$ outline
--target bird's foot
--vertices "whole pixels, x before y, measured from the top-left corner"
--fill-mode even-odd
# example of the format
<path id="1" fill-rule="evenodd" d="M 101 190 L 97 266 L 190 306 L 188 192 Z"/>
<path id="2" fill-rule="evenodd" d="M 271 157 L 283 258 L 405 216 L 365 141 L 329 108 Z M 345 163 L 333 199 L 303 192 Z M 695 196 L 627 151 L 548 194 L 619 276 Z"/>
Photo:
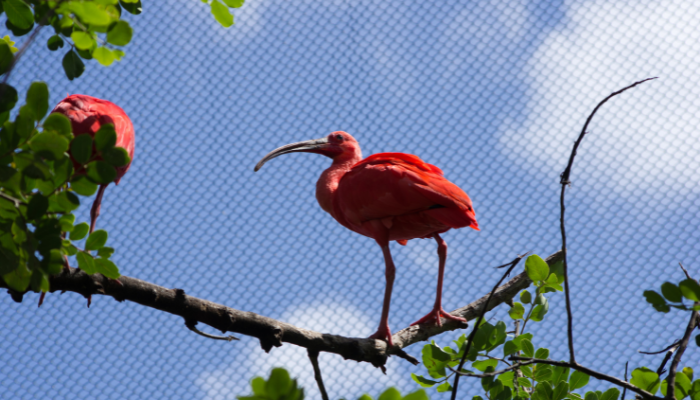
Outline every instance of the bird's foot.
<path id="1" fill-rule="evenodd" d="M 454 316 L 445 311 L 442 307 L 438 306 L 429 313 L 417 321 L 411 324 L 411 326 L 421 324 L 432 322 L 438 326 L 442 326 L 441 318 L 462 322 L 468 322 L 463 318 Z"/>
<path id="2" fill-rule="evenodd" d="M 382 325 L 380 325 L 377 331 L 368 338 L 383 340 L 387 343 L 389 347 L 393 347 L 393 344 L 391 332 L 388 326 L 389 325 L 380 326 Z"/>

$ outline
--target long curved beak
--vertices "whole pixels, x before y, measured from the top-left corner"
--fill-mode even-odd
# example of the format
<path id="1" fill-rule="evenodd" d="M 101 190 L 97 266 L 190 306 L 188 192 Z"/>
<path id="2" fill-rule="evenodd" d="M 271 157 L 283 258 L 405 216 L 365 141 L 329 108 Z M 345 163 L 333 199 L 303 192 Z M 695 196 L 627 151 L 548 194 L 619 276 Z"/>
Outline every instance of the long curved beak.
<path id="1" fill-rule="evenodd" d="M 326 137 L 320 139 L 316 139 L 300 142 L 284 145 L 272 151 L 263 157 L 255 166 L 254 171 L 256 172 L 268 161 L 281 155 L 296 152 L 318 152 L 325 147 L 329 143 Z"/>

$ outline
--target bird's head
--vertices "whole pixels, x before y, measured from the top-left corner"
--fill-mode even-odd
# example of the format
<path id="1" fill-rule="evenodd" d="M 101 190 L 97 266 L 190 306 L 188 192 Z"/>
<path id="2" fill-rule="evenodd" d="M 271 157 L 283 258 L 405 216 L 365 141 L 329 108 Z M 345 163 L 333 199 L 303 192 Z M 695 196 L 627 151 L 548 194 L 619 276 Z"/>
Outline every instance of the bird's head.
<path id="1" fill-rule="evenodd" d="M 332 158 L 334 162 L 350 160 L 358 161 L 362 159 L 361 150 L 358 142 L 348 133 L 341 131 L 336 131 L 323 138 L 288 144 L 272 151 L 262 158 L 256 165 L 254 170 L 257 171 L 268 161 L 281 155 L 296 152 L 303 152 L 320 154 Z"/>

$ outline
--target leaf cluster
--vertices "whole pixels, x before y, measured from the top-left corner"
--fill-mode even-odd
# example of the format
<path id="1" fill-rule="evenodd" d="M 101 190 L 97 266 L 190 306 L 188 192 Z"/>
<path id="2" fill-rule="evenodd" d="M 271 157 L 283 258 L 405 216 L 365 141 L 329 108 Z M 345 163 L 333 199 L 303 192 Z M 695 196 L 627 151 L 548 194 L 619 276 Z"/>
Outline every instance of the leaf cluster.
<path id="1" fill-rule="evenodd" d="M 230 9 L 233 8 L 239 8 L 243 6 L 245 0 L 202 0 L 203 3 L 209 4 L 211 13 L 218 23 L 225 28 L 227 28 L 234 25 L 234 17 Z"/>
<path id="2" fill-rule="evenodd" d="M 7 17 L 6 26 L 16 38 L 29 34 L 35 27 L 50 26 L 55 33 L 47 41 L 48 50 L 56 51 L 68 43 L 69 47 L 62 60 L 62 66 L 68 79 L 72 80 L 82 75 L 85 69 L 84 60 L 94 59 L 104 66 L 108 66 L 124 57 L 125 53 L 122 48 L 132 40 L 133 29 L 127 21 L 121 18 L 123 11 L 136 15 L 141 13 L 141 0 L 0 0 L 0 14 L 4 13 Z M 8 39 L 0 42 L 0 74 L 6 73 L 13 61 L 12 47 Z"/>
<path id="3" fill-rule="evenodd" d="M 116 137 L 113 126 L 105 124 L 96 134 L 94 140 L 88 135 L 73 136 L 70 120 L 62 114 L 54 113 L 45 118 L 49 108 L 49 91 L 45 82 L 33 82 L 28 91 L 25 104 L 21 106 L 15 120 L 10 120 L 9 113 L 17 100 L 9 103 L 0 115 L 0 275 L 11 288 L 18 291 L 32 290 L 45 292 L 49 290 L 48 276 L 59 273 L 67 263 L 67 256 L 76 256 L 80 268 L 89 274 L 100 273 L 114 279 L 120 277 L 118 267 L 109 259 L 115 250 L 106 246 L 108 235 L 105 230 L 98 230 L 87 236 L 89 228 L 86 222 L 76 224 L 74 212 L 81 204 L 81 197 L 93 196 L 99 184 L 107 185 L 116 178 L 116 168 L 131 162 L 125 149 L 115 147 Z M 83 249 L 76 243 L 88 237 Z M 96 258 L 90 251 L 97 251 Z"/>

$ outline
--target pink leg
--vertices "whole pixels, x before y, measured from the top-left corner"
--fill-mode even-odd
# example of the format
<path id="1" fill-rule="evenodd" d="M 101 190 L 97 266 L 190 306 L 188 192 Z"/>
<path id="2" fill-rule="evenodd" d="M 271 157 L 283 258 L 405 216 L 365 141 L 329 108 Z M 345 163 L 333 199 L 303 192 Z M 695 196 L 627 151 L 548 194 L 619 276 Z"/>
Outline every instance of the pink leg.
<path id="1" fill-rule="evenodd" d="M 102 198 L 107 185 L 100 185 L 98 190 L 97 195 L 93 203 L 90 214 L 91 218 L 91 222 L 89 232 L 91 234 L 94 230 L 97 218 L 100 214 L 101 204 Z"/>
<path id="2" fill-rule="evenodd" d="M 380 323 L 377 331 L 369 337 L 372 338 L 383 340 L 387 342 L 388 346 L 393 346 L 393 343 L 390 329 L 388 325 L 388 319 L 391 297 L 395 275 L 395 266 L 389 249 L 389 245 L 388 241 L 383 241 L 384 243 L 377 241 L 380 245 L 385 259 L 385 272 L 386 282 L 385 293 Z"/>
<path id="3" fill-rule="evenodd" d="M 432 235 L 438 243 L 439 267 L 436 298 L 433 310 L 425 316 L 412 324 L 411 325 L 421 324 L 434 321 L 438 326 L 442 325 L 441 317 L 444 318 L 457 321 L 466 322 L 466 319 L 454 316 L 448 313 L 443 309 L 442 310 L 441 302 L 443 279 L 447 253 L 447 243 L 437 234 Z"/>

